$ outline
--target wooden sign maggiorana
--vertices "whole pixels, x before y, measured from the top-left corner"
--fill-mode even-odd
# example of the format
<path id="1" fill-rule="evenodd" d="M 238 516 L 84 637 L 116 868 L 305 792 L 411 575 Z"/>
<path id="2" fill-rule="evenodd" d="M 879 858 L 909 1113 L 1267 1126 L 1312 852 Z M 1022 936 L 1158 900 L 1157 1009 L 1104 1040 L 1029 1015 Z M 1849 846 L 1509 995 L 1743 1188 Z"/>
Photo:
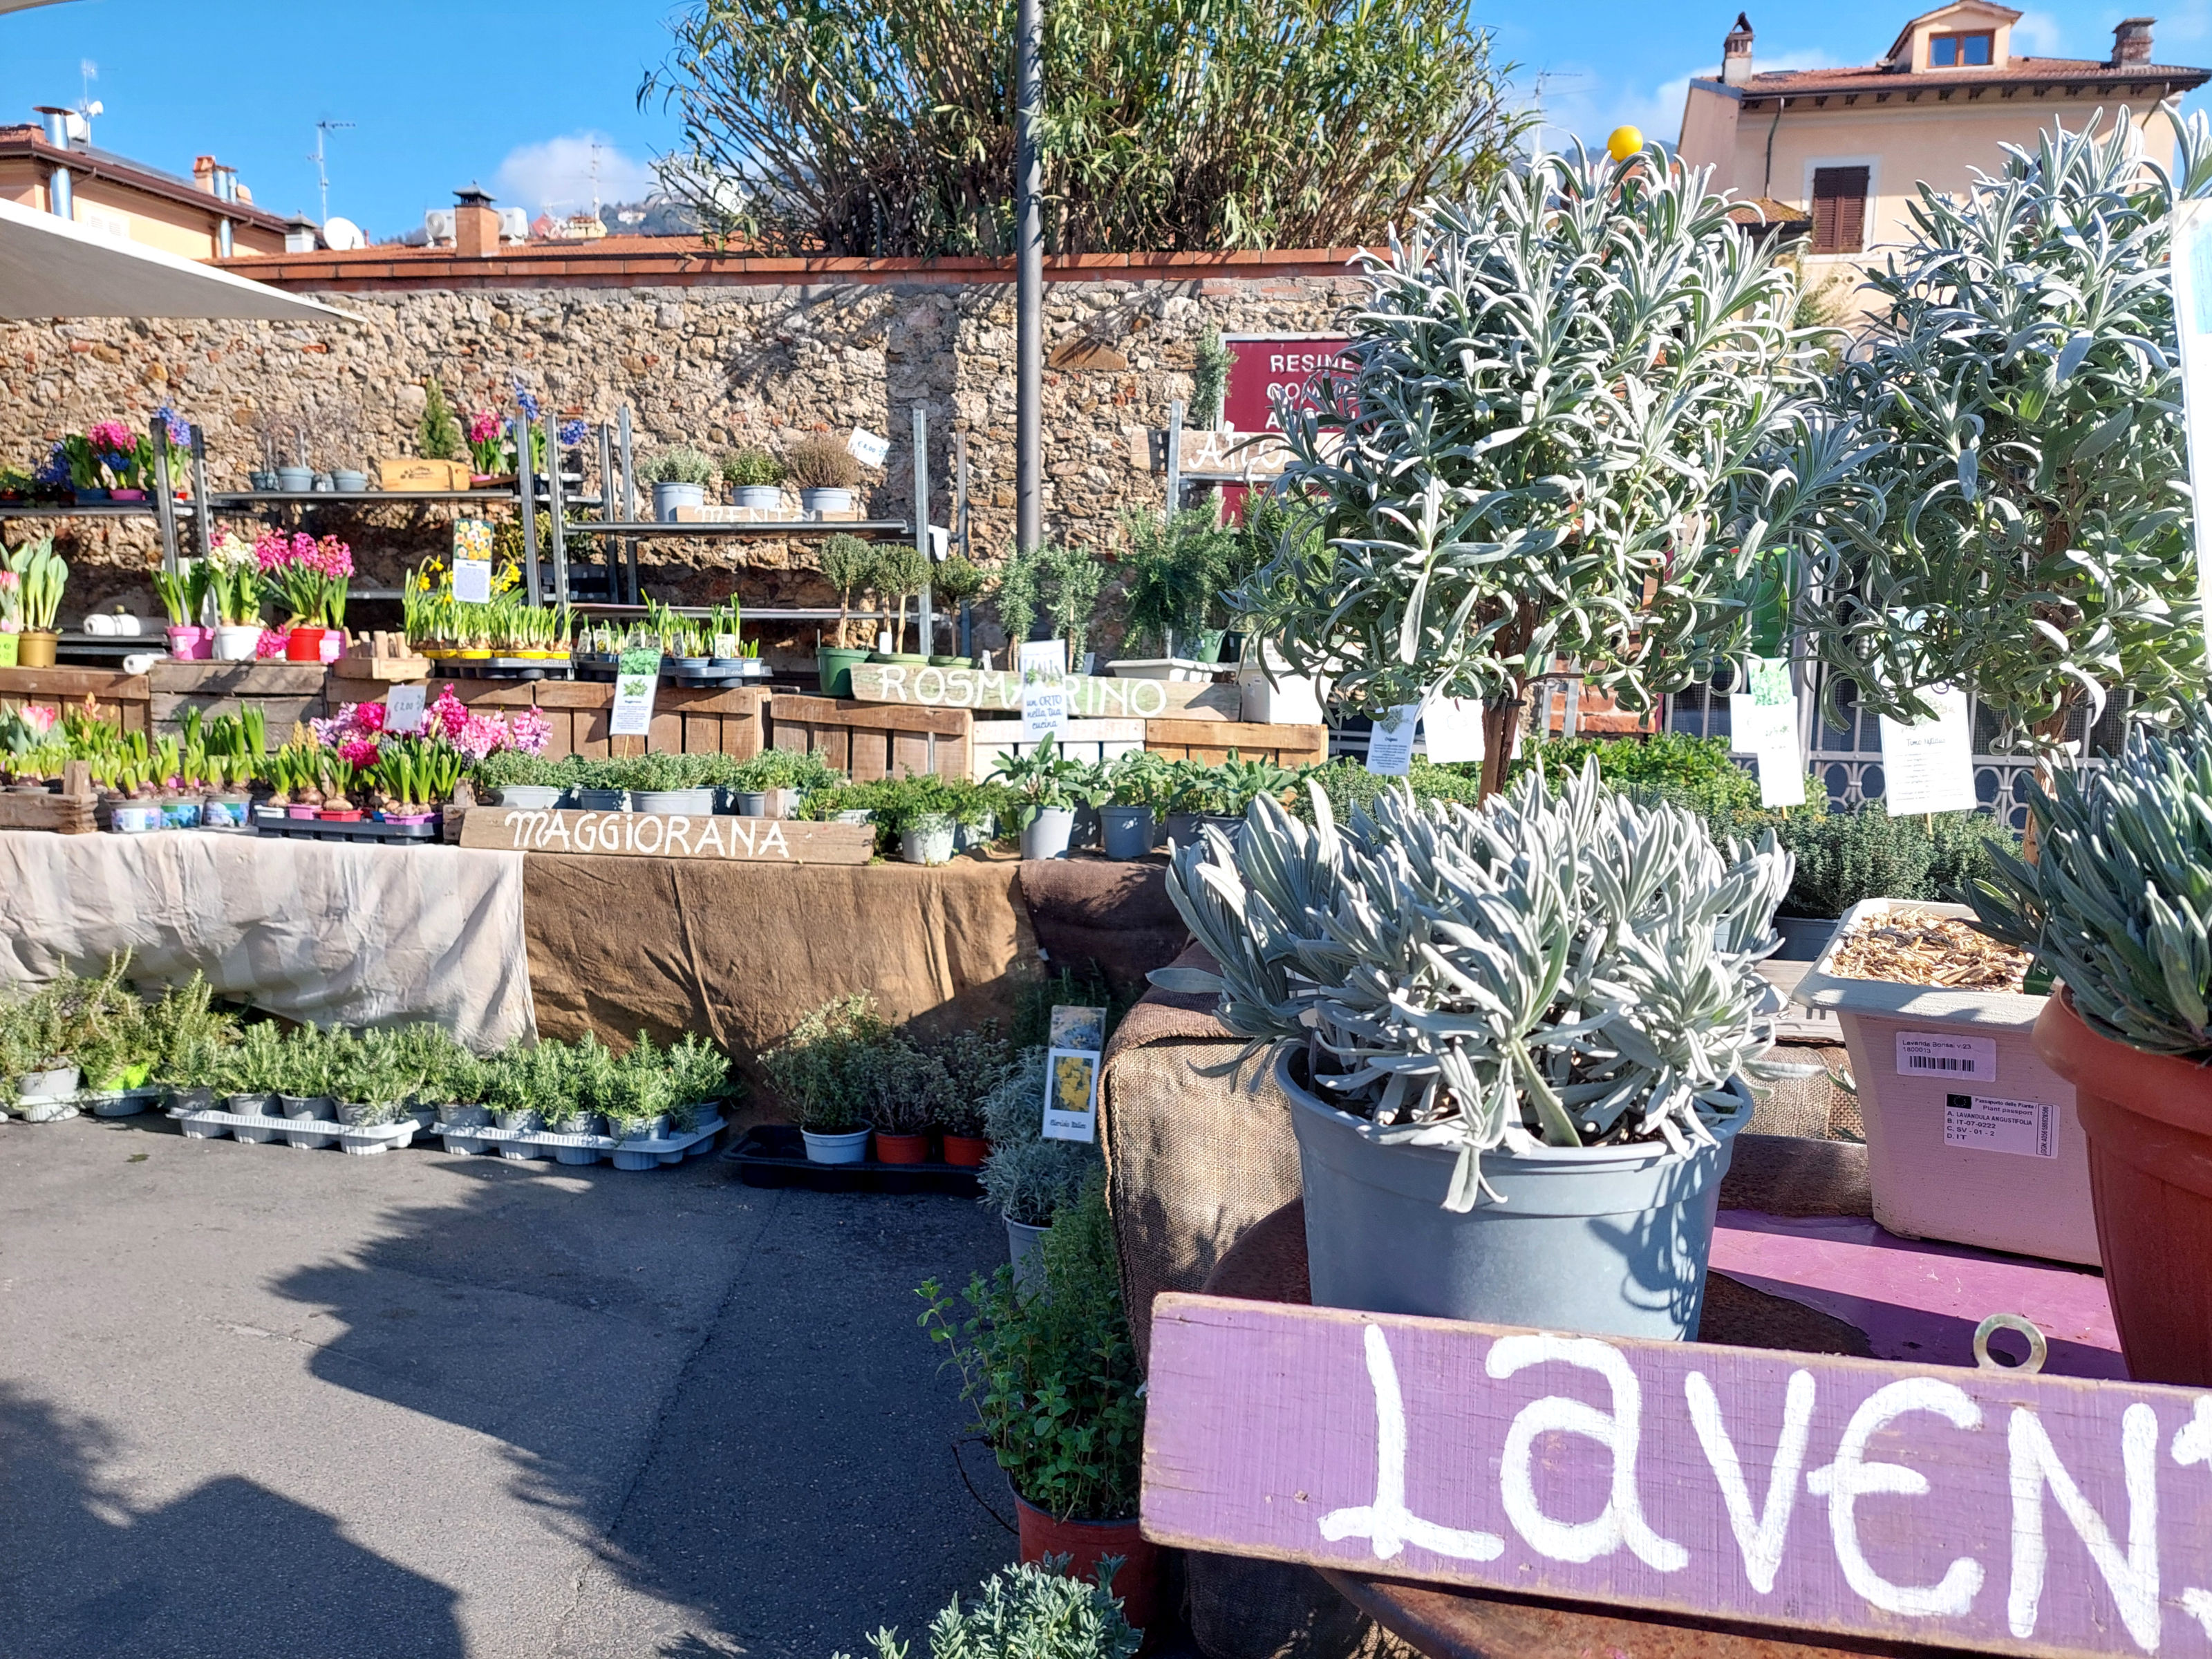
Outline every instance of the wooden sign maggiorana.
<path id="1" fill-rule="evenodd" d="M 859 701 L 1019 714 L 1023 707 L 1022 677 L 1017 673 L 963 668 L 887 664 L 860 664 L 850 670 L 853 695 Z M 1236 685 L 1070 674 L 1066 678 L 1070 718 L 1241 718 L 1242 693 Z"/>
<path id="2" fill-rule="evenodd" d="M 1170 1293 L 1154 1304 L 1141 1509 L 1146 1536 L 1169 1545 L 1408 1579 L 1995 1653 L 2067 1656 L 2212 1653 L 2212 1393 L 1725 1346 L 1577 1336 Z"/>
<path id="3" fill-rule="evenodd" d="M 458 844 L 465 848 L 597 855 L 670 857 L 700 861 L 857 865 L 868 863 L 874 854 L 873 826 L 730 816 L 525 809 L 480 806 L 466 811 Z"/>

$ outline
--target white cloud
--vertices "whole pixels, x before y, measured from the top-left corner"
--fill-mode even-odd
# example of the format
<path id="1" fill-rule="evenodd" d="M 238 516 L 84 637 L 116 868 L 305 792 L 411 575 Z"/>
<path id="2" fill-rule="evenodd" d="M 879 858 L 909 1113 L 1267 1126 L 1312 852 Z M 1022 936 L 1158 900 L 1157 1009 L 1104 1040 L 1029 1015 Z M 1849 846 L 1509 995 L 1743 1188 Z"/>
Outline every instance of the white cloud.
<path id="1" fill-rule="evenodd" d="M 547 210 L 574 211 L 589 208 L 593 192 L 593 167 L 596 146 L 597 192 L 601 203 L 642 200 L 656 183 L 650 166 L 625 155 L 602 134 L 586 131 L 516 147 L 501 163 L 495 178 L 495 192 L 501 200 L 535 213 Z"/>
<path id="2" fill-rule="evenodd" d="M 2058 21 L 2051 13 L 2039 10 L 2027 10 L 2012 25 L 2012 43 L 2014 50 L 2030 55 L 2045 56 L 2060 55 L 2062 32 Z"/>

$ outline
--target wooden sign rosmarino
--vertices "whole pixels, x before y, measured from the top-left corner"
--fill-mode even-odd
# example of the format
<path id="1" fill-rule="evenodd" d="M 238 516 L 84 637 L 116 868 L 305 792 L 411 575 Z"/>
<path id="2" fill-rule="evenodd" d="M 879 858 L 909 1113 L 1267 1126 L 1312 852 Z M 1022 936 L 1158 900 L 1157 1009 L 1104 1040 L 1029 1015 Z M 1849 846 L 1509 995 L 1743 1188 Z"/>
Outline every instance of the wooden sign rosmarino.
<path id="1" fill-rule="evenodd" d="M 1024 705 L 1020 674 L 966 668 L 861 663 L 850 670 L 853 695 L 858 701 L 1018 714 Z M 1071 718 L 1176 718 L 1211 715 L 1234 720 L 1241 717 L 1241 693 L 1236 685 L 1069 674 L 1065 680 Z"/>
<path id="2" fill-rule="evenodd" d="M 1606 1339 L 1171 1293 L 1154 1304 L 1142 1504 L 1145 1534 L 1163 1544 L 1390 1577 L 1840 1634 L 2042 1656 L 2212 1653 L 2212 1393 L 1716 1346 Z"/>
<path id="3" fill-rule="evenodd" d="M 466 811 L 458 844 L 464 848 L 597 855 L 670 857 L 706 862 L 862 865 L 874 856 L 874 826 L 730 816 L 479 807 Z"/>

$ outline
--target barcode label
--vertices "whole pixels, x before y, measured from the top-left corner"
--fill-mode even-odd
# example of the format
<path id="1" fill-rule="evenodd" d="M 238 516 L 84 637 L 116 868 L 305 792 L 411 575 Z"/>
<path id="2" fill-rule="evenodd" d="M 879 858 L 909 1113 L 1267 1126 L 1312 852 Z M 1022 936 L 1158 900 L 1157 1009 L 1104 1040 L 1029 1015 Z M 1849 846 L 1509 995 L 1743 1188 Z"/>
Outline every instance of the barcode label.
<path id="1" fill-rule="evenodd" d="M 1946 1097 L 1944 1137 L 1946 1146 L 2055 1159 L 2057 1107 L 2046 1103 L 1951 1094 Z"/>
<path id="2" fill-rule="evenodd" d="M 1987 1081 L 1996 1080 L 1996 1046 L 1995 1039 L 1948 1033 L 1899 1031 L 1895 1034 L 1895 1068 L 1899 1074 Z"/>

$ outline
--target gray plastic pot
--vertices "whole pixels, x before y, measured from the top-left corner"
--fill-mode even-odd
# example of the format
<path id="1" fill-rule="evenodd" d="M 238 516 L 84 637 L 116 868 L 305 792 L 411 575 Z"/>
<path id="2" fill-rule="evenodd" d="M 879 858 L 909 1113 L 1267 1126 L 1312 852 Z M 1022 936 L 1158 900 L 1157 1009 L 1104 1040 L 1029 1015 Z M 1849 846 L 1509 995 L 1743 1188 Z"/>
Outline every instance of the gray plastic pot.
<path id="1" fill-rule="evenodd" d="M 743 485 L 736 487 L 736 505 L 743 508 L 757 510 L 781 508 L 782 502 L 782 489 L 781 485 L 769 484 L 766 485 Z"/>
<path id="2" fill-rule="evenodd" d="M 1152 808 L 1124 805 L 1108 805 L 1098 808 L 1105 855 L 1113 860 L 1132 860 L 1145 857 L 1151 852 L 1153 843 L 1155 819 Z"/>
<path id="3" fill-rule="evenodd" d="M 750 817 L 763 817 L 767 816 L 769 799 L 768 791 L 729 791 L 729 798 L 735 815 Z"/>
<path id="4" fill-rule="evenodd" d="M 635 790 L 631 793 L 633 809 L 639 813 L 670 815 L 713 816 L 714 809 L 714 788 L 709 787 L 664 790 Z"/>
<path id="5" fill-rule="evenodd" d="M 563 792 L 562 787 L 551 786 L 509 785 L 499 787 L 492 791 L 495 805 L 509 808 L 530 811 L 549 811 L 556 808 Z"/>
<path id="6" fill-rule="evenodd" d="M 1289 1098 L 1299 1151 L 1312 1299 L 1315 1304 L 1620 1336 L 1687 1340 L 1697 1335 L 1721 1182 L 1728 1169 L 1734 1138 L 1753 1115 L 1750 1093 L 1735 1081 L 1740 1109 L 1716 1130 L 1719 1144 L 1678 1156 L 1662 1144 L 1488 1152 L 1482 1159 L 1484 1176 L 1507 1202 L 1482 1201 L 1463 1214 L 1442 1207 L 1459 1154 L 1450 1146 L 1382 1145 L 1366 1137 L 1364 1121 L 1321 1102 L 1294 1079 L 1290 1047 L 1278 1054 L 1274 1077 Z"/>
<path id="7" fill-rule="evenodd" d="M 1017 1286 L 1026 1292 L 1038 1289 L 1042 1282 L 1042 1241 L 1049 1228 L 1018 1222 L 1002 1213 L 1008 1237 L 1010 1258 Z"/>
<path id="8" fill-rule="evenodd" d="M 574 792 L 580 810 L 593 811 L 623 811 L 628 810 L 629 792 L 623 789 L 580 787 Z"/>
<path id="9" fill-rule="evenodd" d="M 289 493 L 308 493 L 315 488 L 316 474 L 311 467 L 280 467 L 276 472 L 279 490 Z"/>
<path id="10" fill-rule="evenodd" d="M 223 1097 L 222 1109 L 234 1115 L 252 1116 L 270 1114 L 276 1096 L 264 1092 L 231 1093 Z"/>
<path id="11" fill-rule="evenodd" d="M 811 1162 L 830 1164 L 858 1164 L 866 1161 L 871 1132 L 866 1128 L 852 1132 L 821 1133 L 802 1129 L 802 1138 L 807 1159 Z"/>
<path id="12" fill-rule="evenodd" d="M 809 516 L 830 514 L 849 514 L 853 508 L 854 491 L 848 488 L 817 487 L 801 489 L 802 509 Z"/>
<path id="13" fill-rule="evenodd" d="M 956 827 L 949 817 L 941 817 L 941 821 L 933 821 L 902 831 L 902 860 L 912 864 L 933 866 L 947 864 L 954 855 Z"/>
<path id="14" fill-rule="evenodd" d="M 20 1077 L 17 1097 L 25 1105 L 45 1103 L 72 1103 L 78 1091 L 81 1081 L 80 1068 L 73 1065 L 27 1073 Z"/>
<path id="15" fill-rule="evenodd" d="M 1073 809 L 1063 808 L 1040 808 L 1021 832 L 1021 857 L 1025 860 L 1049 860 L 1066 858 L 1074 820 Z"/>
<path id="16" fill-rule="evenodd" d="M 653 486 L 653 498 L 655 520 L 661 522 L 676 522 L 678 509 L 685 507 L 696 508 L 704 506 L 704 486 L 694 483 L 655 483 Z"/>
<path id="17" fill-rule="evenodd" d="M 1200 839 L 1200 816 L 1195 812 L 1177 811 L 1168 814 L 1165 822 L 1165 835 L 1167 841 L 1178 848 L 1196 845 Z"/>
<path id="18" fill-rule="evenodd" d="M 329 1097 L 292 1097 L 280 1094 L 276 1097 L 279 1109 L 286 1119 L 325 1121 L 335 1121 L 336 1100 Z"/>

